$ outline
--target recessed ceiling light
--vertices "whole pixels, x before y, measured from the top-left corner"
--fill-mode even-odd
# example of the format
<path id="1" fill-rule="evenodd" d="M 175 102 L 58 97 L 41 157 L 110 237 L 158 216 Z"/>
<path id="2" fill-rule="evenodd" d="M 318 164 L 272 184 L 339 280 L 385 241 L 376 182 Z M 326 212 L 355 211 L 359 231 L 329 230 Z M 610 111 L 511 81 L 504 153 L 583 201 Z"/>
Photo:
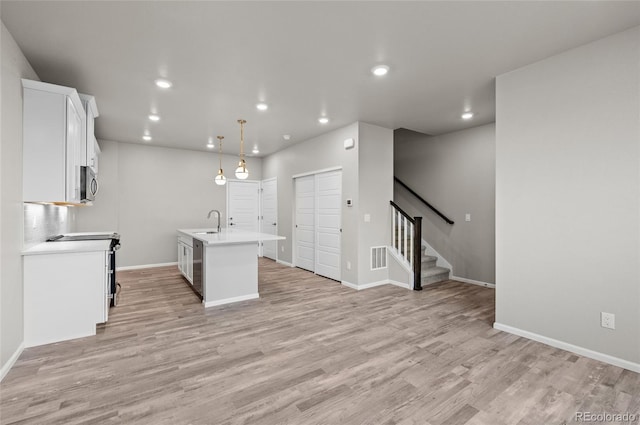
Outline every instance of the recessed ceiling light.
<path id="1" fill-rule="evenodd" d="M 461 115 L 461 118 L 465 120 L 469 120 L 469 119 L 473 118 L 474 114 L 472 112 L 468 111 Z"/>
<path id="2" fill-rule="evenodd" d="M 291 135 L 287 134 L 285 134 L 284 136 L 283 134 L 283 139 L 285 140 L 289 140 L 291 139 Z"/>
<path id="3" fill-rule="evenodd" d="M 152 139 L 153 138 L 149 135 L 143 135 L 142 139 L 145 141 L 151 141 Z"/>
<path id="4" fill-rule="evenodd" d="M 156 79 L 155 82 L 156 86 L 160 88 L 167 89 L 171 87 L 172 87 L 172 82 L 168 80 L 164 79 Z"/>
<path id="5" fill-rule="evenodd" d="M 386 65 L 378 65 L 374 67 L 373 67 L 371 71 L 375 76 L 383 76 L 387 74 L 389 70 L 389 67 Z"/>
<path id="6" fill-rule="evenodd" d="M 261 111 L 264 111 L 268 109 L 268 105 L 265 103 L 258 103 L 257 105 L 256 103 L 256 108 Z"/>
<path id="7" fill-rule="evenodd" d="M 259 149 L 256 147 L 254 147 L 252 151 L 253 154 L 257 154 L 259 153 Z"/>
<path id="8" fill-rule="evenodd" d="M 330 120 L 326 117 L 321 117 L 317 119 L 320 124 L 327 124 L 329 121 Z"/>
<path id="9" fill-rule="evenodd" d="M 155 114 L 150 114 L 148 117 L 150 120 L 156 122 L 160 120 L 160 119 L 159 115 Z"/>

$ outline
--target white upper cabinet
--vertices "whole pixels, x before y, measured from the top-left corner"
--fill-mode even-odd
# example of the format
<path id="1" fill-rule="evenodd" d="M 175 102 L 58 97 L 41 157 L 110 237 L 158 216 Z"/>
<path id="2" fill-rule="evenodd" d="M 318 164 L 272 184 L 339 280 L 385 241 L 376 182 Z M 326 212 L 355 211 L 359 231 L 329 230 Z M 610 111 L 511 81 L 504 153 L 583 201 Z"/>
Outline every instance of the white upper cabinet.
<path id="1" fill-rule="evenodd" d="M 76 204 L 80 204 L 80 166 L 82 162 L 82 144 L 84 140 L 85 120 L 86 115 L 80 99 L 75 89 L 41 82 L 23 79 L 23 187 L 23 201 L 28 202 L 46 202 Z"/>
<path id="2" fill-rule="evenodd" d="M 98 158 L 99 150 L 94 131 L 94 121 L 99 115 L 95 99 L 93 96 L 83 94 L 79 94 L 79 96 L 86 112 L 86 124 L 84 141 L 82 145 L 82 164 L 91 168 L 97 175 L 98 171 Z"/>

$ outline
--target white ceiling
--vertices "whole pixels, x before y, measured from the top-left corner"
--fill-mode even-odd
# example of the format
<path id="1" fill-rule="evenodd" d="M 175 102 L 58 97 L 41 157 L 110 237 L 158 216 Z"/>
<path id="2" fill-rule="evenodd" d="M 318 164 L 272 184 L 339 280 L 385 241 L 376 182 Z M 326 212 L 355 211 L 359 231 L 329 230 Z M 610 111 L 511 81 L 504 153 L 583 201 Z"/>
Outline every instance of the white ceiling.
<path id="1" fill-rule="evenodd" d="M 228 150 L 237 152 L 239 141 L 238 117 L 246 119 L 245 141 L 248 150 L 258 144 L 262 155 L 359 120 L 391 128 L 405 128 L 429 134 L 440 134 L 494 121 L 494 77 L 557 53 L 640 24 L 640 2 L 587 1 L 525 2 L 195 2 L 1 1 L 1 18 L 42 80 L 72 87 L 96 97 L 100 114 L 96 126 L 97 138 L 143 144 L 141 137 L 148 128 L 154 145 L 204 150 L 209 136 L 224 135 Z M 386 77 L 373 77 L 369 69 L 380 62 L 392 68 Z M 155 87 L 154 80 L 160 76 L 170 79 L 175 85 L 165 92 Z M 459 116 L 467 107 L 475 112 L 474 120 L 464 122 Z M 259 100 L 269 103 L 269 111 L 259 112 L 254 106 Z M 162 117 L 159 123 L 151 123 L 147 117 L 154 110 Z M 317 117 L 327 114 L 331 121 L 326 125 L 318 124 Z M 291 141 L 284 141 L 282 134 L 291 134 Z"/>

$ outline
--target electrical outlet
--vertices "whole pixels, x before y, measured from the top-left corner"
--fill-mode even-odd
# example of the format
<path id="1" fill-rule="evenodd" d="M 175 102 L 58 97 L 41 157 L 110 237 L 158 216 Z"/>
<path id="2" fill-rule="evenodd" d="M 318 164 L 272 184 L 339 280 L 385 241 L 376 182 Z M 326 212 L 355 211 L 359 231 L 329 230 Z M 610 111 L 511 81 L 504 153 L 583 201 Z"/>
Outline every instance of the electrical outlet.
<path id="1" fill-rule="evenodd" d="M 281 252 L 284 252 L 285 250 L 284 246 L 281 246 Z"/>
<path id="2" fill-rule="evenodd" d="M 347 270 L 351 270 L 351 263 L 352 262 L 348 261 L 347 260 L 346 265 Z"/>
<path id="3" fill-rule="evenodd" d="M 470 213 L 466 213 L 465 216 L 465 220 L 466 222 L 470 222 L 471 220 L 471 215 Z"/>
<path id="4" fill-rule="evenodd" d="M 602 328 L 615 329 L 615 314 L 611 313 L 601 312 L 601 324 Z"/>

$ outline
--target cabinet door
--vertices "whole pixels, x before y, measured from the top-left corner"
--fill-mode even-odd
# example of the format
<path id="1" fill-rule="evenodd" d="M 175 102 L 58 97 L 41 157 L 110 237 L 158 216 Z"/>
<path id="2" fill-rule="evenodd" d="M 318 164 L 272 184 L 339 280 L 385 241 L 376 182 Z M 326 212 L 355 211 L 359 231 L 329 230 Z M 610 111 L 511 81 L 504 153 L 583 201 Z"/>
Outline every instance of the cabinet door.
<path id="1" fill-rule="evenodd" d="M 83 139 L 82 134 L 83 127 L 82 117 L 75 107 L 71 100 L 68 96 L 66 99 L 67 108 L 66 121 L 67 126 L 66 149 L 66 202 L 80 203 L 80 166 L 81 144 Z"/>
<path id="2" fill-rule="evenodd" d="M 179 241 L 177 246 L 178 250 L 178 267 L 181 273 L 184 275 L 183 263 L 184 261 L 184 244 Z"/>
<path id="3" fill-rule="evenodd" d="M 186 248 L 186 257 L 187 257 L 185 261 L 186 263 L 187 274 L 187 278 L 192 284 L 193 280 L 193 248 L 188 246 Z"/>

